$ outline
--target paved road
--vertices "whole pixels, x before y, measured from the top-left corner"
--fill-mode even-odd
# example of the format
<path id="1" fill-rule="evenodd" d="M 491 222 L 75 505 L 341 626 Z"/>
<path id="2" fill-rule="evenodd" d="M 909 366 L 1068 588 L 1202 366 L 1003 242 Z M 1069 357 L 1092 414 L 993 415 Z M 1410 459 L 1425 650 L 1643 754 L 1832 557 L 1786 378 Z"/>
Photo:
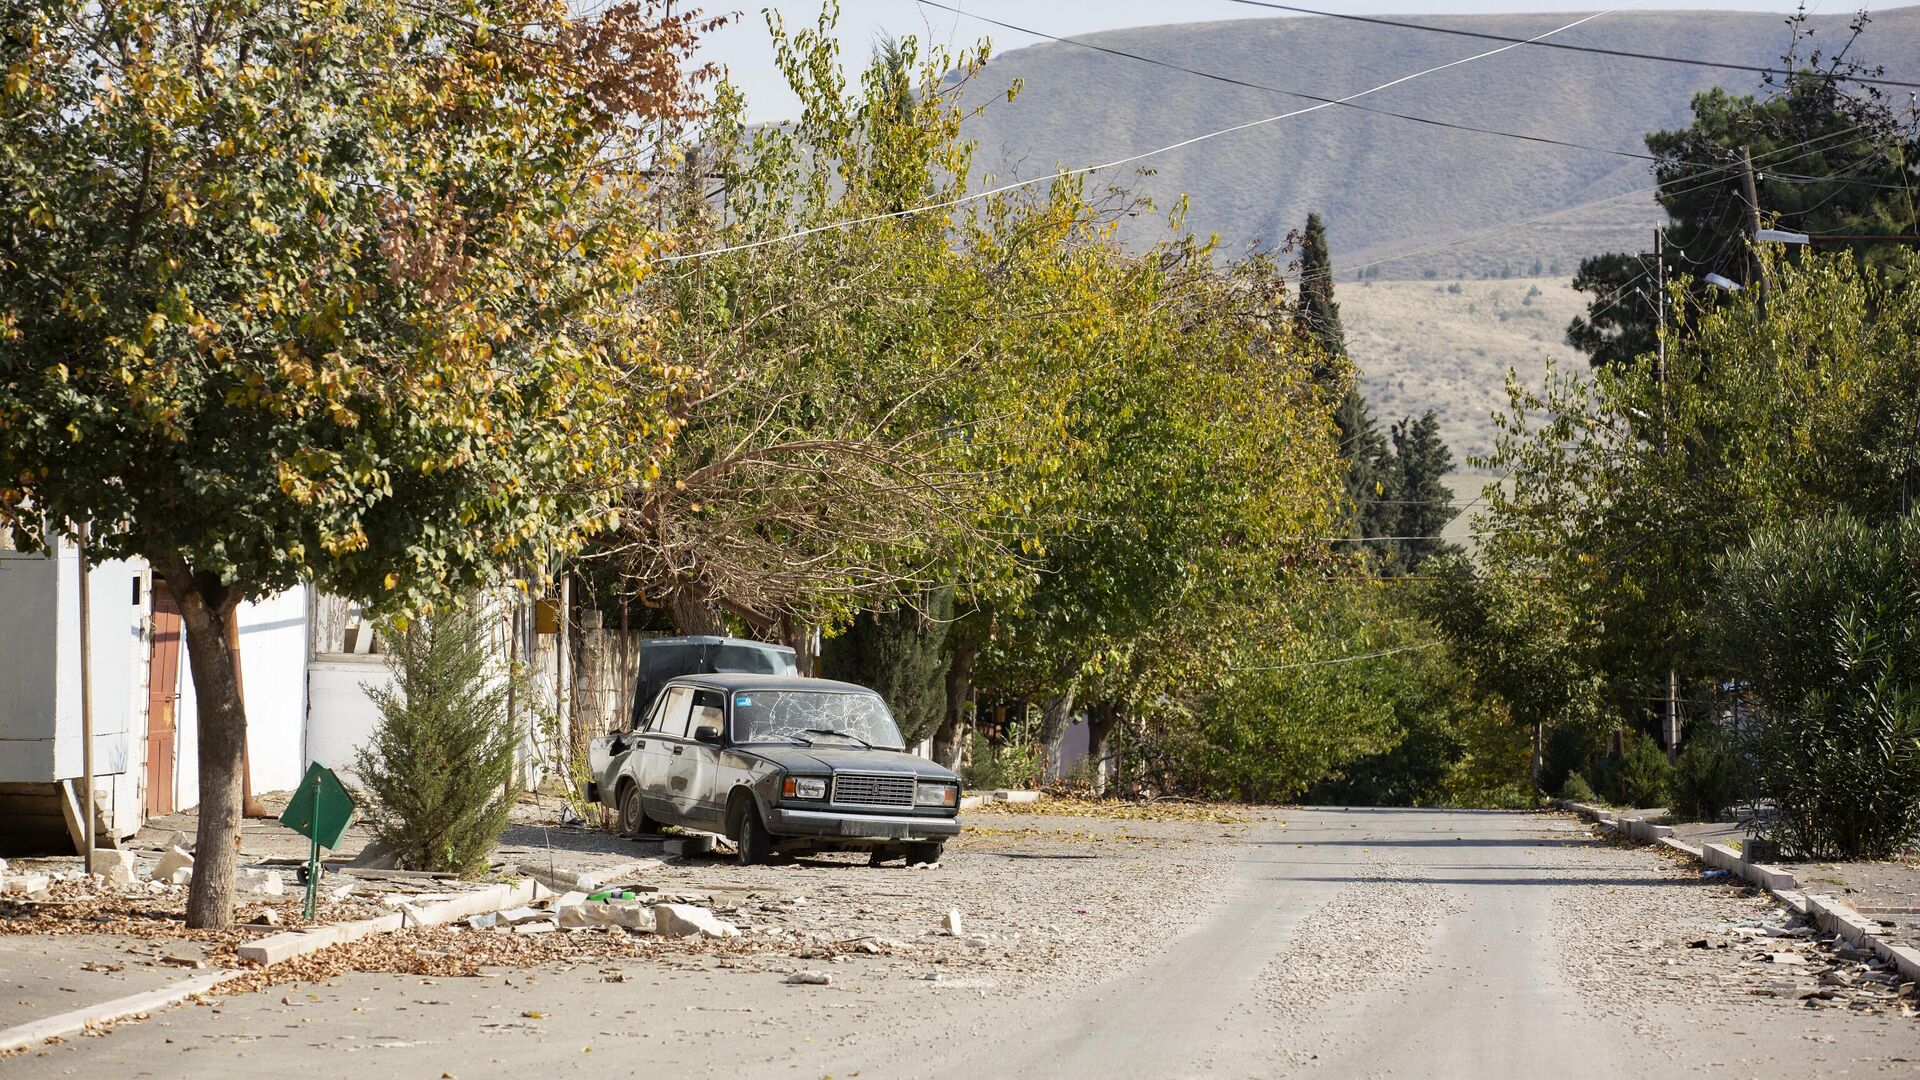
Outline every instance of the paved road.
<path id="1" fill-rule="evenodd" d="M 786 987 L 768 974 L 623 961 L 624 982 L 610 986 L 593 966 L 485 982 L 355 974 L 288 994 L 283 988 L 171 1013 L 48 1053 L 0 1063 L 9 1078 L 59 1074 L 241 1076 L 380 1074 L 396 1077 L 541 1075 L 1055 1077 L 1606 1077 L 1920 1075 L 1920 1021 L 1755 995 L 1769 984 L 1736 950 L 1689 950 L 1678 939 L 1763 912 L 1764 904 L 1671 867 L 1650 852 L 1598 846 L 1567 819 L 1504 813 L 1324 810 L 1286 812 L 1221 842 L 1244 846 L 1197 921 L 1169 911 L 1172 934 L 1141 924 L 1134 956 L 1113 959 L 1114 976 L 1079 988 L 920 982 L 837 967 L 834 987 Z"/>

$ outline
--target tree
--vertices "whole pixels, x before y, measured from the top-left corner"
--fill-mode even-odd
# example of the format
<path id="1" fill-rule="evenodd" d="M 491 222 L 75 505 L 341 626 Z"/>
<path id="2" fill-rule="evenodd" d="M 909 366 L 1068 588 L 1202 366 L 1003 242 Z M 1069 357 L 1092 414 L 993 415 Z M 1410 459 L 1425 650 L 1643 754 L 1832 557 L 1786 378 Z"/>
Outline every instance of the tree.
<path id="1" fill-rule="evenodd" d="M 1393 499 L 1391 526 L 1393 563 L 1400 572 L 1414 572 L 1431 557 L 1458 552 L 1458 547 L 1439 539 L 1441 530 L 1455 517 L 1451 492 L 1442 479 L 1453 470 L 1452 454 L 1440 437 L 1437 416 L 1431 408 L 1417 419 L 1408 417 L 1392 428 L 1393 454 L 1391 467 Z"/>
<path id="2" fill-rule="evenodd" d="M 1920 370 L 1912 362 L 1913 341 L 1920 340 L 1920 298 L 1906 283 L 1920 262 L 1913 254 L 1884 268 L 1863 265 L 1849 254 L 1815 255 L 1769 262 L 1770 294 L 1763 319 L 1750 292 L 1681 315 L 1662 381 L 1647 358 L 1582 379 L 1551 372 L 1542 392 L 1524 391 L 1510 378 L 1511 407 L 1491 456 L 1474 463 L 1510 479 L 1484 489 L 1485 510 L 1475 515 L 1479 587 L 1441 595 L 1430 614 L 1490 687 L 1504 694 L 1549 689 L 1587 715 L 1644 724 L 1665 695 L 1667 671 L 1678 671 L 1683 709 L 1696 686 L 1718 673 L 1704 630 L 1727 599 L 1721 556 L 1759 533 L 1806 516 L 1845 511 L 1875 523 L 1902 514 L 1920 491 Z M 1555 708 L 1522 706 L 1510 696 L 1517 719 L 1552 719 Z M 1538 615 L 1534 628 L 1517 617 Z"/>
<path id="3" fill-rule="evenodd" d="M 1810 518 L 1759 532 L 1747 546 L 1728 552 L 1719 565 L 1726 586 L 1709 624 L 1709 638 L 1725 669 L 1747 687 L 1758 714 L 1746 732 L 1746 754 L 1757 774 L 1759 793 L 1773 804 L 1769 830 L 1796 854 L 1812 858 L 1889 859 L 1920 837 L 1920 590 L 1920 515 L 1909 514 L 1875 526 L 1847 513 Z"/>
<path id="4" fill-rule="evenodd" d="M 1849 76 L 1878 74 L 1846 59 L 1870 21 L 1864 12 L 1855 19 L 1848 43 L 1825 57 L 1818 51 L 1800 57 L 1801 36 L 1783 60 L 1792 73 L 1769 96 L 1735 95 L 1718 88 L 1694 96 L 1691 126 L 1647 135 L 1661 204 L 1670 218 L 1666 239 L 1669 276 L 1688 278 L 1668 302 L 1692 309 L 1706 301 L 1708 272 L 1740 282 L 1751 281 L 1756 269 L 1748 243 L 1749 209 L 1742 187 L 1742 154 L 1752 155 L 1760 211 L 1768 226 L 1815 234 L 1898 235 L 1915 233 L 1920 207 L 1911 194 L 1914 163 L 1920 159 L 1920 110 L 1896 110 L 1874 86 L 1850 91 Z M 1586 314 L 1573 319 L 1566 338 L 1598 367 L 1625 364 L 1654 350 L 1659 292 L 1652 257 L 1613 253 L 1583 259 L 1573 284 L 1594 297 Z M 1897 254 L 1898 246 L 1863 244 L 1856 253 L 1868 263 L 1885 266 Z"/>
<path id="5" fill-rule="evenodd" d="M 693 385 L 677 417 L 676 455 L 656 482 L 629 491 L 622 533 L 603 550 L 635 592 L 671 609 L 683 631 L 712 631 L 734 618 L 758 634 L 805 641 L 808 627 L 843 624 L 857 612 L 949 586 L 970 594 L 1019 585 L 1022 528 L 1052 505 L 1035 495 L 1065 472 L 1059 378 L 1086 355 L 1085 338 L 1106 309 L 1079 280 L 1107 225 L 1075 184 L 975 201 L 961 208 L 886 218 L 914 205 L 946 202 L 964 193 L 971 147 L 960 139 L 958 94 L 980 57 L 921 51 L 912 38 L 893 42 L 853 87 L 842 73 L 830 8 L 818 24 L 791 34 L 771 15 L 776 60 L 803 104 L 795 123 L 778 127 L 748 125 L 737 89 L 724 83 L 677 183 L 676 230 L 690 248 L 728 249 L 673 264 L 651 280 L 636 305 L 671 312 L 662 329 L 665 356 Z M 704 197 L 714 179 L 727 196 L 723 214 Z"/>
<path id="6" fill-rule="evenodd" d="M 1334 297 L 1333 264 L 1323 222 L 1317 212 L 1310 212 L 1300 240 L 1300 278 L 1296 322 L 1301 334 L 1317 344 L 1329 365 L 1347 357 L 1347 344 L 1337 302 Z"/>
<path id="7" fill-rule="evenodd" d="M 826 676 L 874 688 L 889 704 L 908 746 L 918 745 L 940 725 L 946 713 L 946 676 L 949 665 L 947 638 L 953 615 L 953 590 L 941 589 L 885 612 L 862 612 L 845 631 L 827 641 L 822 657 L 822 673 Z"/>
<path id="8" fill-rule="evenodd" d="M 374 797 L 361 807 L 375 838 L 394 852 L 399 868 L 469 875 L 487 870 L 492 847 L 506 828 L 514 801 L 512 781 L 521 736 L 509 707 L 520 672 L 498 670 L 489 648 L 492 626 L 485 611 L 450 609 L 383 636 L 396 685 L 368 691 L 381 716 L 368 743 L 357 751 L 355 770 L 362 786 Z"/>
<path id="9" fill-rule="evenodd" d="M 0 520 L 42 547 L 69 522 L 89 522 L 98 557 L 145 557 L 180 600 L 199 706 L 200 861 L 189 899 L 190 926 L 228 925 L 246 729 L 228 637 L 237 604 L 306 582 L 395 613 L 423 611 L 486 582 L 534 575 L 614 519 L 607 493 L 643 479 L 670 435 L 660 408 L 670 385 L 646 326 L 617 301 L 638 286 L 657 241 L 642 203 L 645 118 L 680 116 L 689 108 L 683 61 L 700 26 L 693 15 L 658 16 L 647 3 L 614 4 L 578 20 L 549 0 L 485 0 L 457 5 L 347 0 L 300 6 L 191 0 L 87 6 L 50 1 L 13 5 L 0 45 L 0 381 Z"/>

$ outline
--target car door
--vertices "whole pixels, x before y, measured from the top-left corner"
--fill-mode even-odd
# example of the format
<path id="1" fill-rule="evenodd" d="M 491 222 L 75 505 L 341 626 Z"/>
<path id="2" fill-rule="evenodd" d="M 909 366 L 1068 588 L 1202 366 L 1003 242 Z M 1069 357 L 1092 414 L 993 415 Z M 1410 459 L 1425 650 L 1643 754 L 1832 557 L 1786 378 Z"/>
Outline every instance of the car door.
<path id="1" fill-rule="evenodd" d="M 685 741 L 673 750 L 670 763 L 672 796 L 677 814 L 691 825 L 713 827 L 720 824 L 724 809 L 716 792 L 719 746 L 699 741 L 692 736 L 703 726 L 725 731 L 725 695 L 716 689 L 694 689 Z"/>
<path id="2" fill-rule="evenodd" d="M 664 689 L 653 723 L 646 734 L 638 780 L 648 815 L 666 823 L 687 824 L 677 804 L 674 771 L 674 763 L 685 753 L 694 693 L 694 687 L 675 685 Z"/>

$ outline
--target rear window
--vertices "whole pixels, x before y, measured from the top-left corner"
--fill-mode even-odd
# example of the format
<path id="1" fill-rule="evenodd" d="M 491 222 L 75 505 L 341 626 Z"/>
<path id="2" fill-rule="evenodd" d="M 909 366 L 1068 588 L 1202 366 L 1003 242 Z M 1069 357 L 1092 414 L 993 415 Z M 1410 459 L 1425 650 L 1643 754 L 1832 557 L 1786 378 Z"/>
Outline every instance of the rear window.
<path id="1" fill-rule="evenodd" d="M 902 738 L 883 700 L 878 695 L 804 690 L 740 691 L 733 693 L 733 741 L 745 743 L 760 742 L 814 743 L 820 745 L 857 745 L 862 742 L 878 748 L 904 749 Z"/>

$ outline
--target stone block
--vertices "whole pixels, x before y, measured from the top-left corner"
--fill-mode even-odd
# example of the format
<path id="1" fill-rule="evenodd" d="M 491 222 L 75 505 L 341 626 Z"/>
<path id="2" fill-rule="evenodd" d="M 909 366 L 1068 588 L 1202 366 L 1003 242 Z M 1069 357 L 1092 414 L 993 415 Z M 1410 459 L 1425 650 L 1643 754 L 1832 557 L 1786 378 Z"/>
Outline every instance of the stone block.
<path id="1" fill-rule="evenodd" d="M 703 936 L 713 938 L 739 937 L 740 932 L 736 926 L 718 918 L 708 909 L 691 905 L 673 904 L 658 904 L 653 909 L 657 932 L 665 936 L 680 937 Z"/>
<path id="2" fill-rule="evenodd" d="M 107 849 L 95 849 L 90 855 L 88 861 L 88 872 L 103 877 L 108 885 L 121 886 L 133 884 L 135 856 L 131 850 Z"/>
<path id="3" fill-rule="evenodd" d="M 194 864 L 193 856 L 184 848 L 176 845 L 169 847 L 163 851 L 151 875 L 155 881 L 171 881 L 176 872 L 182 869 L 191 870 Z"/>
<path id="4" fill-rule="evenodd" d="M 276 870 L 242 868 L 235 871 L 234 880 L 234 889 L 237 894 L 248 894 L 270 896 L 280 896 L 285 894 L 285 882 L 282 874 Z"/>

